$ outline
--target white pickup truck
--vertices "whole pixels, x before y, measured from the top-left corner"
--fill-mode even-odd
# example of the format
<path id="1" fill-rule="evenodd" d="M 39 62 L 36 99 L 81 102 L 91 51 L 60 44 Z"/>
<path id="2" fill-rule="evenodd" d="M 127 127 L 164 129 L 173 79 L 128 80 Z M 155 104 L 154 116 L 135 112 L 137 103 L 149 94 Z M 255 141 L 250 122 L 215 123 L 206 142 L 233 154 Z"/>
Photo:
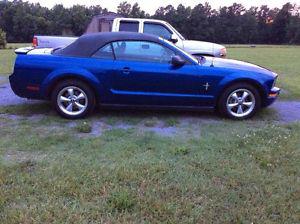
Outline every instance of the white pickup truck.
<path id="1" fill-rule="evenodd" d="M 205 56 L 222 57 L 226 57 L 227 52 L 225 47 L 221 45 L 213 43 L 208 42 L 191 40 L 187 40 L 173 27 L 168 23 L 164 21 L 160 20 L 148 19 L 128 18 L 124 18 L 113 15 L 106 15 L 102 16 L 95 16 L 92 20 L 87 29 L 85 33 L 106 32 L 119 32 L 124 31 L 144 33 L 156 35 L 161 37 L 172 42 L 187 52 L 193 55 L 198 56 L 202 55 Z M 33 46 L 37 48 L 60 48 L 68 45 L 77 39 L 77 37 L 44 36 L 36 35 L 33 39 Z"/>

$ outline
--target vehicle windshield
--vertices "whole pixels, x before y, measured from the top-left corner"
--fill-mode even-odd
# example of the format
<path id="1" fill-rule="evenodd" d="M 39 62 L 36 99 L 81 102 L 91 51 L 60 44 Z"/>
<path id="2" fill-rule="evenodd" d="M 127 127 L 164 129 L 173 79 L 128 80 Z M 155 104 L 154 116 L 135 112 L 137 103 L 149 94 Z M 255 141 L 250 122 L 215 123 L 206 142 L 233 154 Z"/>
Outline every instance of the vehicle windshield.
<path id="1" fill-rule="evenodd" d="M 189 58 L 196 63 L 200 64 L 199 63 L 199 61 L 197 57 L 195 57 L 192 55 L 186 52 L 174 44 L 171 45 L 174 47 L 183 54 Z M 170 41 L 164 39 L 160 37 L 161 40 L 168 44 L 170 44 Z"/>
<path id="2" fill-rule="evenodd" d="M 181 35 L 183 34 L 181 34 L 172 26 L 168 23 L 166 24 L 173 29 L 171 30 L 176 33 L 181 40 L 185 40 L 185 38 Z"/>

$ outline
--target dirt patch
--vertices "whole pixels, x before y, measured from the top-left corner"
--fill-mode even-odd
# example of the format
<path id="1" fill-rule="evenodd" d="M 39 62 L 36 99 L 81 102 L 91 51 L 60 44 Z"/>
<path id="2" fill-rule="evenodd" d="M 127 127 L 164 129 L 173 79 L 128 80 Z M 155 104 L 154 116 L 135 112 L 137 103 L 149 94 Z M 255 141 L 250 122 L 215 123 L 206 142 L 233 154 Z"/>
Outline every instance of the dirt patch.
<path id="1" fill-rule="evenodd" d="M 202 126 L 208 124 L 213 124 L 217 125 L 224 120 L 215 114 L 189 113 L 181 113 L 176 116 L 176 125 L 171 126 L 167 126 L 165 120 L 155 113 L 154 112 L 154 117 L 151 115 L 143 117 L 140 121 L 135 124 L 129 124 L 125 122 L 122 122 L 122 117 L 119 117 L 117 122 L 113 124 L 108 124 L 105 115 L 95 115 L 88 121 L 91 123 L 92 129 L 90 133 L 77 133 L 81 137 L 99 137 L 105 132 L 114 129 L 124 129 L 122 130 L 136 129 L 139 133 L 152 132 L 158 135 L 166 137 L 177 137 L 179 136 L 185 138 L 189 137 L 200 138 Z M 270 111 L 276 113 L 274 117 L 274 122 L 288 123 L 300 121 L 300 101 L 278 101 L 272 105 Z M 67 124 L 68 127 L 72 128 L 76 127 L 77 123 L 76 121 L 72 121 Z M 124 111 L 127 117 L 130 116 L 128 112 Z M 166 116 L 166 112 L 162 112 L 162 116 Z M 140 115 L 131 115 L 135 117 Z M 257 122 L 260 119 L 258 115 Z M 269 120 L 272 121 L 272 115 Z"/>
<path id="2" fill-rule="evenodd" d="M 17 115 L 11 114 L 0 114 L 0 118 L 4 118 L 12 120 L 21 120 L 26 119 L 31 121 L 36 122 L 44 118 L 45 116 L 46 115 L 38 114 L 34 114 L 30 116 Z"/>
<path id="3" fill-rule="evenodd" d="M 0 75 L 0 87 L 1 89 L 1 85 L 6 84 L 4 83 L 8 83 L 9 80 L 7 79 L 9 78 L 3 75 Z"/>
<path id="4" fill-rule="evenodd" d="M 194 124 L 187 123 L 184 121 L 178 120 L 178 124 L 175 126 L 165 126 L 164 121 L 159 121 L 154 125 L 150 127 L 146 126 L 144 121 L 142 121 L 137 124 L 129 124 L 121 122 L 117 122 L 116 124 L 107 124 L 104 119 L 99 120 L 93 119 L 90 121 L 92 128 L 91 133 L 78 133 L 78 137 L 97 137 L 101 136 L 104 132 L 109 131 L 115 129 L 120 129 L 124 130 L 135 129 L 139 133 L 152 132 L 160 136 L 167 137 L 181 136 L 184 137 L 199 137 L 201 132 L 201 125 L 199 125 L 199 122 L 194 122 Z M 76 121 L 67 124 L 68 127 L 75 129 L 77 125 Z"/>

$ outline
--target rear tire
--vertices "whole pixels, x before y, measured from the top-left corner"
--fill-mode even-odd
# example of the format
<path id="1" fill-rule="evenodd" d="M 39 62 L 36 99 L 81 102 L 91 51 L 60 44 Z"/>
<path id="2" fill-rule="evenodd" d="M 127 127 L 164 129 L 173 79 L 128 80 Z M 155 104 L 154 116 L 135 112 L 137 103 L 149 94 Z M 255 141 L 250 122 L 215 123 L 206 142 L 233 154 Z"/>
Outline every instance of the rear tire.
<path id="1" fill-rule="evenodd" d="M 229 118 L 237 120 L 241 120 L 249 118 L 255 115 L 258 110 L 260 109 L 261 105 L 261 98 L 259 93 L 257 89 L 253 86 L 247 83 L 237 83 L 225 89 L 220 98 L 218 104 L 218 109 L 221 114 Z"/>
<path id="2" fill-rule="evenodd" d="M 93 111 L 95 106 L 95 95 L 92 89 L 85 83 L 79 80 L 71 79 L 67 79 L 69 80 L 64 80 L 58 83 L 55 87 L 52 92 L 51 99 L 52 103 L 58 114 L 65 118 L 70 119 L 76 119 L 85 117 Z"/>

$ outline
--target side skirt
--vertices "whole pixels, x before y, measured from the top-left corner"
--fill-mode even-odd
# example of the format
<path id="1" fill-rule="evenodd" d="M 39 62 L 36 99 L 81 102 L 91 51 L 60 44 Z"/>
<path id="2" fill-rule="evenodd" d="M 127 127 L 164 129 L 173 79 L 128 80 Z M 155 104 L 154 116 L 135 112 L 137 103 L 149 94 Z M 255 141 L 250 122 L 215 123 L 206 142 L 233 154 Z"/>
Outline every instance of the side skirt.
<path id="1" fill-rule="evenodd" d="M 133 105 L 115 104 L 100 104 L 99 106 L 103 108 L 116 109 L 130 109 L 149 110 L 166 110 L 185 111 L 207 111 L 211 112 L 215 111 L 215 107 L 211 106 L 200 107 L 188 106 L 170 106 L 152 105 Z"/>

